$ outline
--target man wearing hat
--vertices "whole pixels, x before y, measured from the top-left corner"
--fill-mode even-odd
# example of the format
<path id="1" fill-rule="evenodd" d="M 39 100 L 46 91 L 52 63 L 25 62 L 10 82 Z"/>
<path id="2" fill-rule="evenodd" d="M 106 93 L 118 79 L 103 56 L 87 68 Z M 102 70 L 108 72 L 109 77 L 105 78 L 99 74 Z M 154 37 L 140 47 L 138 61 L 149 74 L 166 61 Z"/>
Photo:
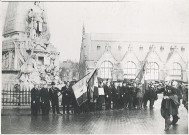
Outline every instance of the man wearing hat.
<path id="1" fill-rule="evenodd" d="M 154 83 L 148 83 L 148 87 L 145 91 L 144 96 L 144 107 L 146 110 L 147 107 L 147 103 L 149 99 L 150 102 L 150 109 L 153 109 L 153 106 L 156 99 L 157 101 L 157 96 L 154 85 L 152 84 Z"/>
<path id="2" fill-rule="evenodd" d="M 157 91 L 158 93 L 163 92 L 163 99 L 161 105 L 161 114 L 162 116 L 165 120 L 165 131 L 166 131 L 170 128 L 171 124 L 174 125 L 176 124 L 179 118 L 178 115 L 178 107 L 180 104 L 178 101 L 177 91 L 176 88 L 173 87 L 167 84 L 165 88 L 158 89 Z M 173 119 L 171 122 L 170 117 L 172 114 Z"/>
<path id="3" fill-rule="evenodd" d="M 105 109 L 107 110 L 111 109 L 111 102 L 112 98 L 111 95 L 112 97 L 111 90 L 112 92 L 111 88 L 112 90 L 109 80 L 106 85 L 104 85 L 105 101 Z"/>
<path id="4" fill-rule="evenodd" d="M 63 114 L 65 114 L 65 110 L 67 106 L 67 114 L 70 114 L 70 105 L 72 105 L 72 93 L 69 81 L 67 82 L 65 82 L 65 86 L 61 88 L 63 89 L 61 89 L 62 95 L 62 100 L 63 110 Z"/>
<path id="5" fill-rule="evenodd" d="M 56 107 L 57 114 L 61 114 L 59 110 L 59 103 L 58 96 L 58 92 L 60 92 L 60 90 L 56 87 L 55 86 L 55 82 L 52 82 L 51 84 L 51 88 L 49 90 L 49 95 L 52 107 L 53 111 L 53 114 L 55 114 L 55 109 Z"/>

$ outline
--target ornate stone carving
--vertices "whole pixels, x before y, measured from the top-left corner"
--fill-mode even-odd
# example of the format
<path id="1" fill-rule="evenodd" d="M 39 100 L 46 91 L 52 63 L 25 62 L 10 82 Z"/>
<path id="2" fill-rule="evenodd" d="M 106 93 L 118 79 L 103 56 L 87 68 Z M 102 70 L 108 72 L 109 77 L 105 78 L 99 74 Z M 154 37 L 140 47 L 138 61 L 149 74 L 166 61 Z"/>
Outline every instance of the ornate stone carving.
<path id="1" fill-rule="evenodd" d="M 28 15 L 26 19 L 26 31 L 28 38 L 30 38 L 32 43 L 31 43 L 35 49 L 37 45 L 39 45 L 44 49 L 46 49 L 49 44 L 50 37 L 50 33 L 49 33 L 46 19 L 44 11 L 44 9 L 42 9 L 38 3 L 39 2 L 35 2 L 33 7 L 28 11 Z"/>
<path id="2" fill-rule="evenodd" d="M 9 67 L 9 52 L 7 51 L 8 52 L 4 52 L 4 54 L 2 56 L 2 68 L 4 69 L 8 69 Z"/>

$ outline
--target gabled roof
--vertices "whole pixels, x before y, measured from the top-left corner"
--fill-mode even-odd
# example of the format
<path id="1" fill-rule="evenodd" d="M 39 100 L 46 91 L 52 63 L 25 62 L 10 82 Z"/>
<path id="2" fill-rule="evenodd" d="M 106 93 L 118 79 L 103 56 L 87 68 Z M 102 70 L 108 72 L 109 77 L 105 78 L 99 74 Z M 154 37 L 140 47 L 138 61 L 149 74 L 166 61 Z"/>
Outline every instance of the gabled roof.
<path id="1" fill-rule="evenodd" d="M 178 54 L 178 55 L 185 64 L 185 62 L 183 58 L 182 58 L 178 51 L 171 51 L 168 55 L 166 62 L 166 63 L 172 58 L 173 54 L 176 54 L 174 53 Z"/>

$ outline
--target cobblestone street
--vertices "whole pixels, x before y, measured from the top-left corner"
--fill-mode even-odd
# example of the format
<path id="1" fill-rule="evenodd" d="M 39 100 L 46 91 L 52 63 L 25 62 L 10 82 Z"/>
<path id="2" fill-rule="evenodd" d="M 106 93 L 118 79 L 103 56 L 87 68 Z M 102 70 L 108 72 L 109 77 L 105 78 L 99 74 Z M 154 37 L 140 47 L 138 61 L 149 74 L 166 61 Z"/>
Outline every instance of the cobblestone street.
<path id="1" fill-rule="evenodd" d="M 84 134 L 128 134 L 132 133 L 139 134 L 166 134 L 164 133 L 173 134 L 188 134 L 188 119 L 187 110 L 181 105 L 179 109 L 179 115 L 180 119 L 176 126 L 171 126 L 169 131 L 165 132 L 164 129 L 164 120 L 161 116 L 160 111 L 161 98 L 155 104 L 154 110 L 125 110 L 127 109 L 105 111 L 93 113 L 77 115 L 56 115 L 50 114 L 49 117 L 37 116 L 39 117 L 23 116 L 2 116 L 1 119 L 1 132 L 4 134 L 63 134 L 77 134 L 75 133 Z"/>

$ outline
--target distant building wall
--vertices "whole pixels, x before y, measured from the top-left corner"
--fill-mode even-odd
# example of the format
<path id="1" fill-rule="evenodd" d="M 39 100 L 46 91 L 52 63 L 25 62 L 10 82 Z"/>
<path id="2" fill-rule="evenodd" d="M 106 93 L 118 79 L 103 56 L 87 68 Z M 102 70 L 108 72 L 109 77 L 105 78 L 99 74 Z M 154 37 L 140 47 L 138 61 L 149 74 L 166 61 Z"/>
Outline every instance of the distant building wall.
<path id="1" fill-rule="evenodd" d="M 188 43 L 183 43 L 161 42 L 155 42 L 133 41 L 127 41 L 127 37 L 121 36 L 123 37 L 118 39 L 119 35 L 103 34 L 99 34 L 83 33 L 83 39 L 81 47 L 80 62 L 80 78 L 95 68 L 98 68 L 98 76 L 105 79 L 119 80 L 128 79 L 132 79 L 136 77 L 136 76 L 142 68 L 142 67 L 146 60 L 148 62 L 145 73 L 145 80 L 158 80 L 173 79 L 177 79 L 181 80 L 188 81 L 188 76 L 187 78 L 188 70 L 188 56 L 187 58 L 188 52 Z"/>

